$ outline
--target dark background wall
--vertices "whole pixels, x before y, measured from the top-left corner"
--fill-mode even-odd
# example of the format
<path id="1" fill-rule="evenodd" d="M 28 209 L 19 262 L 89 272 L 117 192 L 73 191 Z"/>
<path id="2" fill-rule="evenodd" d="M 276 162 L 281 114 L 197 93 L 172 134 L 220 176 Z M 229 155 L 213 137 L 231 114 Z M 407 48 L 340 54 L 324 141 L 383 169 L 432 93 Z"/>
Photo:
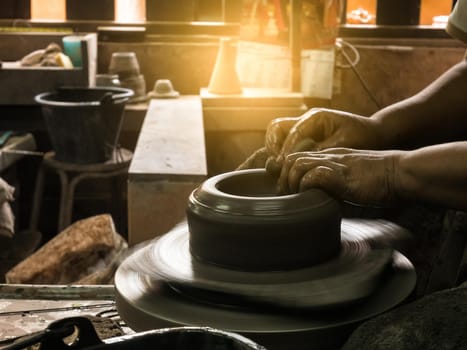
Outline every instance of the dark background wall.
<path id="1" fill-rule="evenodd" d="M 360 60 L 356 68 L 374 95 L 380 105 L 384 106 L 414 94 L 432 81 L 451 66 L 463 58 L 465 47 L 452 39 L 380 39 L 361 38 L 347 40 L 359 50 Z M 136 53 L 148 90 L 152 89 L 154 82 L 158 79 L 171 79 L 176 90 L 183 94 L 198 94 L 200 88 L 207 86 L 217 54 L 219 37 L 185 38 L 177 41 L 170 37 L 161 37 L 145 42 L 136 43 L 124 42 L 98 42 L 98 73 L 106 73 L 112 53 L 116 51 L 132 51 Z M 322 106 L 345 110 L 363 115 L 370 115 L 378 109 L 367 93 L 353 70 L 336 67 L 334 71 L 334 93 L 331 100 L 319 101 L 307 100 L 309 107 Z M 238 164 L 229 164 L 228 159 L 238 159 L 239 148 L 246 147 L 250 150 L 262 146 L 264 130 L 243 130 L 229 131 L 221 129 L 211 130 L 207 136 L 208 152 L 216 159 L 215 152 L 222 152 L 223 168 L 233 168 Z M 0 129 L 18 128 L 24 131 L 32 131 L 38 138 L 41 150 L 50 150 L 39 108 L 32 106 L 17 109 L 10 106 L 0 106 Z M 107 210 L 109 189 L 106 183 L 81 187 L 78 191 L 75 218 L 87 217 L 98 210 Z M 27 157 L 21 164 L 20 180 L 24 183 L 21 193 L 24 208 L 20 217 L 22 228 L 28 225 L 31 196 L 39 159 Z M 145 106 L 130 106 L 126 112 L 122 133 L 121 142 L 124 147 L 134 149 L 145 112 Z M 53 234 L 55 229 L 58 192 L 58 180 L 51 177 L 46 191 L 47 196 L 41 221 L 43 230 Z M 12 47 L 18 47 L 18 40 L 9 43 L 0 39 L 0 58 L 19 59 L 23 53 L 13 54 Z M 48 43 L 48 38 L 37 47 L 42 47 Z"/>

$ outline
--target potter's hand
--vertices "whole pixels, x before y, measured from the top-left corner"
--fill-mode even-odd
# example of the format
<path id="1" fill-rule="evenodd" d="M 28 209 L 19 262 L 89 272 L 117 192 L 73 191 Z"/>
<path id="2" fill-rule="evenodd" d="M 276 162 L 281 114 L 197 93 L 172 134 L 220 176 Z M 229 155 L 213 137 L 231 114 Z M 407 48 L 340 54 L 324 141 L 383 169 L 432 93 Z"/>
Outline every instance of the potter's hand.
<path id="1" fill-rule="evenodd" d="M 318 151 L 334 147 L 346 147 L 366 149 L 371 149 L 378 148 L 379 137 L 377 131 L 377 123 L 371 119 L 353 114 L 335 110 L 315 108 L 296 118 L 279 118 L 272 121 L 267 128 L 265 142 L 269 157 L 266 164 L 266 168 L 272 173 L 279 173 L 283 161 L 286 156 L 291 153 L 304 151 Z"/>
<path id="2" fill-rule="evenodd" d="M 341 148 L 336 148 L 318 152 L 299 152 L 288 155 L 283 163 L 279 181 L 279 192 L 284 193 L 294 193 L 314 187 L 320 188 L 337 198 L 348 201 L 361 204 L 383 205 L 391 203 L 395 198 L 395 185 L 396 177 L 395 168 L 401 151 L 370 151 Z"/>

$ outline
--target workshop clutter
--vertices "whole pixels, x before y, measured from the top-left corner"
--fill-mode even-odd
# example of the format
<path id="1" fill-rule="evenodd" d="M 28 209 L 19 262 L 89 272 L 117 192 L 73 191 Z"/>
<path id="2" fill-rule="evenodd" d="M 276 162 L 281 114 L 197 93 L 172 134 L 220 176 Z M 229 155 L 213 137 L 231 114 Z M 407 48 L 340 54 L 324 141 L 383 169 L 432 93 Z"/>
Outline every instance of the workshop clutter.
<path id="1" fill-rule="evenodd" d="M 115 87 L 61 87 L 55 91 L 42 93 L 36 96 L 35 101 L 41 104 L 45 123 L 55 153 L 55 157 L 58 161 L 81 164 L 101 163 L 111 159 L 117 143 L 122 124 L 124 107 L 128 100 L 133 94 L 132 90 Z"/>
<path id="2" fill-rule="evenodd" d="M 55 43 L 50 43 L 46 48 L 42 49 L 38 49 L 31 52 L 23 57 L 20 61 L 21 66 L 26 67 L 55 67 L 72 68 L 74 67 L 70 57 L 63 53 L 62 49 L 59 45 Z"/>

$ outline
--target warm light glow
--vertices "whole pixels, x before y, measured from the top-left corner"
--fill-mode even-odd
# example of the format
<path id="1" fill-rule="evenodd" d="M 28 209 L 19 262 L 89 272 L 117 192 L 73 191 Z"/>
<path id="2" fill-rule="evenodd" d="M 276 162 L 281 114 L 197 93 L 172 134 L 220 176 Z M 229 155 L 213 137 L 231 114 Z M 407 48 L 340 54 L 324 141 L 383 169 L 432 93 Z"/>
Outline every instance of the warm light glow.
<path id="1" fill-rule="evenodd" d="M 131 23 L 144 22 L 146 19 L 146 0 L 115 0 L 115 21 L 122 23 Z"/>
<path id="2" fill-rule="evenodd" d="M 433 25 L 433 18 L 436 16 L 449 15 L 451 11 L 452 5 L 452 0 L 422 0 L 421 4 L 420 23 L 422 25 Z"/>
<path id="3" fill-rule="evenodd" d="M 433 22 L 433 17 L 443 15 L 447 15 L 450 13 L 452 5 L 452 0 L 421 0 L 420 23 L 422 25 L 431 25 Z M 347 13 L 360 8 L 367 10 L 370 14 L 375 15 L 376 13 L 377 0 L 347 0 Z"/>
<path id="4" fill-rule="evenodd" d="M 210 21 L 193 21 L 195 22 L 190 22 L 190 25 L 197 26 L 218 26 L 224 24 L 224 22 Z"/>
<path id="5" fill-rule="evenodd" d="M 31 0 L 31 20 L 49 20 L 62 21 L 66 20 L 66 7 L 65 0 Z"/>

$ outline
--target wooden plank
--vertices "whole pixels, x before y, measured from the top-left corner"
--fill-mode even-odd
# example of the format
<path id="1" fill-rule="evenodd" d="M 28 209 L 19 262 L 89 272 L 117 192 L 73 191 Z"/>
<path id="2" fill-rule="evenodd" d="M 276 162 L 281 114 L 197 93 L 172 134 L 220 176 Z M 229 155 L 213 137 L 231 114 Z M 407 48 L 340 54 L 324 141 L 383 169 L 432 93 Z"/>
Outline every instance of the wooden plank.
<path id="1" fill-rule="evenodd" d="M 0 284 L 0 299 L 18 299 L 25 300 L 29 299 L 34 300 L 114 300 L 114 285 L 47 285 L 15 284 Z"/>
<path id="2" fill-rule="evenodd" d="M 201 99 L 197 96 L 183 96 L 176 99 L 156 99 L 151 101 L 138 140 L 129 172 L 130 180 L 147 177 L 151 179 L 180 180 L 186 181 L 192 179 L 199 182 L 207 173 L 205 150 L 203 121 Z"/>
<path id="3" fill-rule="evenodd" d="M 212 94 L 208 92 L 206 88 L 202 88 L 200 92 L 203 108 L 204 127 L 205 131 L 265 131 L 270 121 L 276 118 L 281 117 L 299 116 L 308 109 L 304 102 L 303 93 L 291 92 L 282 89 L 248 88 L 243 89 L 242 94 Z"/>
<path id="4" fill-rule="evenodd" d="M 300 92 L 291 92 L 287 90 L 274 88 L 243 88 L 241 94 L 213 94 L 208 92 L 207 88 L 201 88 L 200 93 L 202 100 L 203 108 L 222 107 L 224 108 L 229 107 L 247 107 L 251 108 L 266 107 L 278 107 L 282 108 L 287 107 L 301 107 L 304 103 L 304 95 Z"/>
<path id="5" fill-rule="evenodd" d="M 207 174 L 207 168 L 203 121 L 203 114 L 200 96 L 182 96 L 176 99 L 157 99 L 151 101 L 138 139 L 133 158 L 129 171 L 128 190 L 128 238 L 131 245 L 156 237 L 165 233 L 178 223 L 185 218 L 185 212 L 189 194 L 204 180 Z"/>

